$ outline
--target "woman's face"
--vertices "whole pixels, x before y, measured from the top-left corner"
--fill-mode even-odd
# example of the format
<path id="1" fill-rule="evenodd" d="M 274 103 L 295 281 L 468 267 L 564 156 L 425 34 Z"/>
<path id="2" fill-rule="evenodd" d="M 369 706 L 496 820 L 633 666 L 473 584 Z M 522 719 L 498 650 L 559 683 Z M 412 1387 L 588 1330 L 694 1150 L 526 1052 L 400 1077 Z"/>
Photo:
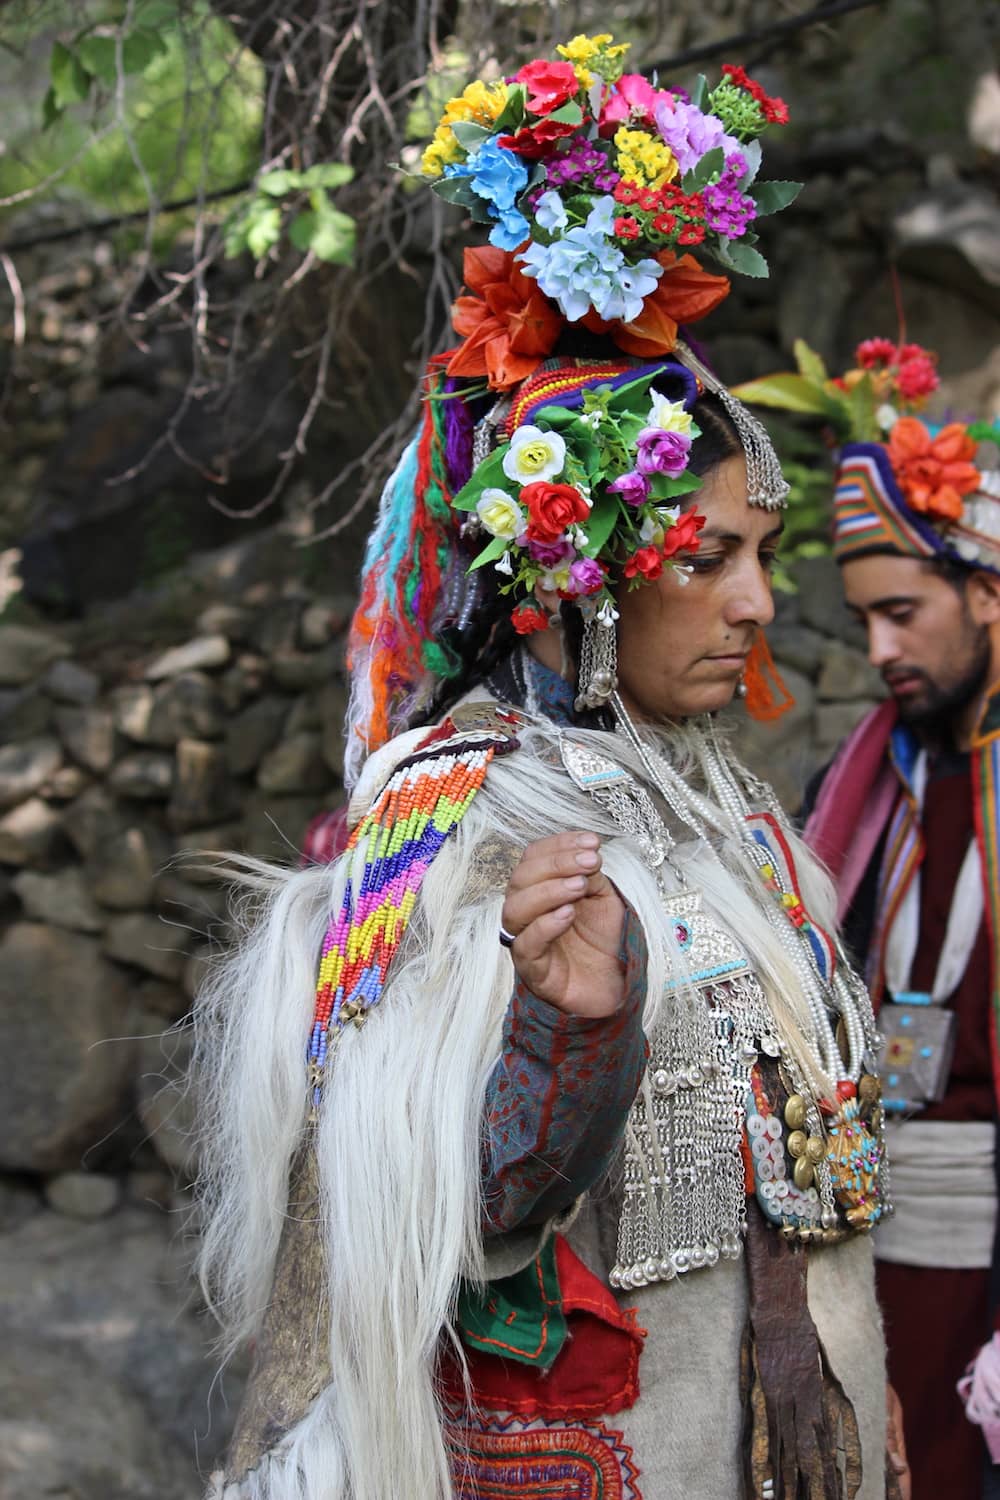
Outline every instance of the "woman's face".
<path id="1" fill-rule="evenodd" d="M 620 695 L 632 715 L 642 719 L 677 718 L 718 710 L 732 700 L 757 631 L 774 618 L 770 575 L 782 527 L 780 515 L 748 504 L 745 459 L 735 454 L 709 472 L 695 496 L 695 509 L 706 517 L 698 552 L 684 559 L 693 570 L 685 584 L 667 567 L 658 580 L 619 593 L 618 674 Z"/>

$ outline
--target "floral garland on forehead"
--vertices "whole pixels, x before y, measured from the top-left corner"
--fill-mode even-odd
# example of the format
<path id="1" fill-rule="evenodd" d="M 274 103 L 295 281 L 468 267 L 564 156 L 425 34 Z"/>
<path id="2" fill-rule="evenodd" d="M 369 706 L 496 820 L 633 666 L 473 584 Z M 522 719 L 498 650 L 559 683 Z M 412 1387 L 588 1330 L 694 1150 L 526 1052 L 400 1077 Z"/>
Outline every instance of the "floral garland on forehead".
<path id="1" fill-rule="evenodd" d="M 456 303 L 455 327 L 467 340 L 448 365 L 450 375 L 485 376 L 492 389 L 507 389 L 528 376 L 553 348 L 567 321 L 607 334 L 631 354 L 653 358 L 672 350 L 679 323 L 689 323 L 711 311 L 729 291 L 728 276 L 706 273 L 688 251 L 695 248 L 729 271 L 764 277 L 767 263 L 755 247 L 755 221 L 788 205 L 801 189 L 798 183 L 757 181 L 761 160 L 760 136 L 770 125 L 787 123 L 789 110 L 734 64 L 724 66 L 722 80 L 710 91 L 703 77 L 690 95 L 623 71 L 628 46 L 605 35 L 576 37 L 556 49 L 560 60 L 533 59 L 511 77 L 492 83 L 476 80 L 450 102 L 422 158 L 422 171 L 440 195 L 489 228 L 490 253 L 466 251 L 466 282 L 471 293 Z"/>
<path id="2" fill-rule="evenodd" d="M 452 501 L 454 508 L 469 515 L 463 533 L 489 536 L 469 571 L 491 564 L 506 580 L 500 592 L 530 596 L 511 612 L 516 631 L 525 634 L 548 627 L 549 616 L 531 597 L 537 585 L 581 604 L 586 614 L 610 627 L 618 617 L 612 589 L 621 577 L 629 589 L 657 578 L 668 564 L 683 583 L 688 577 L 680 554 L 696 552 L 704 518 L 675 504 L 699 486 L 700 479 L 688 470 L 690 448 L 699 431 L 684 400 L 673 400 L 651 387 L 658 376 L 678 367 L 662 364 L 622 383 L 622 375 L 577 389 L 578 406 L 544 404 L 483 462 Z"/>

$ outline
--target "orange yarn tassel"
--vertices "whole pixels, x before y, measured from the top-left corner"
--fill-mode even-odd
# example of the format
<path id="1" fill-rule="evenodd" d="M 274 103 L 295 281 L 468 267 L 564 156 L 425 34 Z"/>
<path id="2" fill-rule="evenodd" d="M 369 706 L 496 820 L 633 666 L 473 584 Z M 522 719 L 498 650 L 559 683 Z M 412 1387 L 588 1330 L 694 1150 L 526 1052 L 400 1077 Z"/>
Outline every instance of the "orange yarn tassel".
<path id="1" fill-rule="evenodd" d="M 749 715 L 756 721 L 775 721 L 795 704 L 794 698 L 783 681 L 776 667 L 763 632 L 759 630 L 747 659 L 744 675 L 746 694 L 744 702 Z"/>

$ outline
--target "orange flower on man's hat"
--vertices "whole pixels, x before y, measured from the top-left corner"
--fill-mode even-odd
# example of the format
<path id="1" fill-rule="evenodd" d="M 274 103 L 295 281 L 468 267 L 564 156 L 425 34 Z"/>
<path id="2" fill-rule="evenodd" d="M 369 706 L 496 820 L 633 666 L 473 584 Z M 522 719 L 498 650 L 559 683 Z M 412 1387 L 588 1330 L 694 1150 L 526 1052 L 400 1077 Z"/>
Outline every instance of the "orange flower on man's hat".
<path id="1" fill-rule="evenodd" d="M 491 389 L 506 390 L 530 376 L 555 345 L 566 320 L 538 288 L 536 281 L 525 276 L 516 264 L 515 254 L 489 245 L 464 249 L 463 276 L 469 294 L 458 297 L 452 307 L 452 325 L 465 341 L 452 355 L 446 367 L 449 376 L 486 377 Z"/>
<path id="2" fill-rule="evenodd" d="M 961 423 L 947 424 L 934 438 L 922 421 L 912 417 L 903 417 L 896 422 L 889 435 L 888 454 L 899 486 L 911 508 L 936 519 L 955 521 L 962 517 L 963 496 L 977 491 L 981 482 L 980 472 L 972 461 L 976 456 L 977 444 Z"/>

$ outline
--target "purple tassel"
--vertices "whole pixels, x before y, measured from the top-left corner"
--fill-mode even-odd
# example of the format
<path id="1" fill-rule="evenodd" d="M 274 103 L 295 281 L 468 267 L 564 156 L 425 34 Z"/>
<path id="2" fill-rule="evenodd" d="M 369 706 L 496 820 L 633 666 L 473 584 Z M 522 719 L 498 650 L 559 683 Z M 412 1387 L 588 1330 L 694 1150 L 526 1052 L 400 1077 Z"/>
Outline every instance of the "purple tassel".
<path id="1" fill-rule="evenodd" d="M 458 491 L 467 481 L 471 475 L 473 466 L 472 459 L 474 422 L 468 403 L 460 398 L 444 400 L 445 424 L 445 463 L 448 482 L 452 494 Z M 449 377 L 445 383 L 445 394 L 450 397 L 460 384 L 455 377 Z"/>

